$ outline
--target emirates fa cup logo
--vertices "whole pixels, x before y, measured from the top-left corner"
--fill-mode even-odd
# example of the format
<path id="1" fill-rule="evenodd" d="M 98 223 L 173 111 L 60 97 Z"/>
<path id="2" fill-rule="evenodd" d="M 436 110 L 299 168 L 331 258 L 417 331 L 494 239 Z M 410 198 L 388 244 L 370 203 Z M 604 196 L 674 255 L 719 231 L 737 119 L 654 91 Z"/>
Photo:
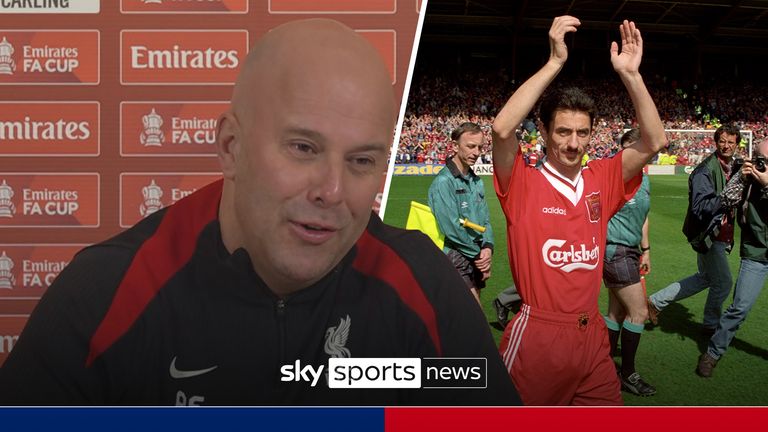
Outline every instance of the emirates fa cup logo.
<path id="1" fill-rule="evenodd" d="M 142 121 L 144 129 L 140 136 L 140 141 L 145 147 L 156 146 L 162 146 L 164 139 L 164 135 L 160 127 L 164 124 L 162 117 L 156 113 L 154 107 L 151 112 L 151 113 L 142 117 Z"/>
<path id="2" fill-rule="evenodd" d="M 0 40 L 0 74 L 13 75 L 16 68 L 16 65 L 11 55 L 15 52 L 13 47 L 7 40 L 4 36 L 1 42 Z"/>
<path id="3" fill-rule="evenodd" d="M 13 190 L 4 179 L 0 185 L 0 217 L 12 218 L 16 210 L 11 198 L 15 195 Z"/>
<path id="4" fill-rule="evenodd" d="M 160 199 L 163 195 L 163 190 L 156 184 L 154 178 L 149 185 L 142 188 L 142 192 L 144 200 L 140 207 L 140 214 L 145 217 L 163 208 L 163 205 Z"/>
<path id="5" fill-rule="evenodd" d="M 15 279 L 11 271 L 14 266 L 14 264 L 10 257 L 7 256 L 4 250 L 0 256 L 0 289 L 12 289 L 15 283 Z"/>
<path id="6" fill-rule="evenodd" d="M 0 75 L 13 75 L 13 73 L 16 69 L 16 64 L 11 56 L 14 50 L 13 47 L 3 35 L 3 39 L 0 43 Z"/>

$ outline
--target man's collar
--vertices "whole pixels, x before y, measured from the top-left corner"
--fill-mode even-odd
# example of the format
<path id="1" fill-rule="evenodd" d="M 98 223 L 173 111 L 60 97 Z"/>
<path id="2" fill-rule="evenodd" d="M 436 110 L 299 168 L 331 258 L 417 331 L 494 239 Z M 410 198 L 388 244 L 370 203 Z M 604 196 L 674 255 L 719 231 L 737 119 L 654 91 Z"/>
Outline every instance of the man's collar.
<path id="1" fill-rule="evenodd" d="M 715 153 L 715 157 L 723 163 L 728 164 L 732 161 L 733 157 L 732 155 L 731 160 L 726 160 L 724 156 L 722 156 L 720 152 L 716 150 Z"/>
<path id="2" fill-rule="evenodd" d="M 537 168 L 542 169 L 546 169 L 550 171 L 554 175 L 574 187 L 580 180 L 582 173 L 586 166 L 580 167 L 578 172 L 574 179 L 570 178 L 558 170 L 545 158 L 542 164 L 537 165 Z"/>
<path id="3" fill-rule="evenodd" d="M 464 176 L 458 167 L 453 160 L 453 157 L 452 157 L 446 161 L 446 167 L 453 176 L 459 178 Z M 475 175 L 471 167 L 469 166 L 467 176 L 470 177 Z"/>
<path id="4" fill-rule="evenodd" d="M 733 156 L 730 161 L 726 161 L 725 158 L 721 157 L 721 153 L 717 152 L 715 154 L 720 166 L 726 175 L 726 176 L 730 176 L 731 167 L 732 167 L 731 163 L 733 159 Z"/>

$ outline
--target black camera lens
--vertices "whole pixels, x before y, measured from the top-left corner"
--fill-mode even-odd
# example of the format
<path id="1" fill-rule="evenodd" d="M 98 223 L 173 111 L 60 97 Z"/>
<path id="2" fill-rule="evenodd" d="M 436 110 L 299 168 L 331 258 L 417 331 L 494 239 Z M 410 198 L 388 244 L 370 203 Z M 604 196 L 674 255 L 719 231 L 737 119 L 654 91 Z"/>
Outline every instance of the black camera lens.
<path id="1" fill-rule="evenodd" d="M 756 155 L 753 159 L 753 166 L 754 166 L 756 170 L 762 173 L 766 171 L 766 164 L 765 166 L 766 161 L 765 157 L 761 155 Z"/>

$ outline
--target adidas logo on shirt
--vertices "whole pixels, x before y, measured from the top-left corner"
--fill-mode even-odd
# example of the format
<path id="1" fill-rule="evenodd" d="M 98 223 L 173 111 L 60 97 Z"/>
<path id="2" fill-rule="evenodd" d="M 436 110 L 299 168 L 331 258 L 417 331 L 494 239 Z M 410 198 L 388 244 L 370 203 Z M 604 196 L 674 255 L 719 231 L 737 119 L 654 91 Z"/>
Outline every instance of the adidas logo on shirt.
<path id="1" fill-rule="evenodd" d="M 546 208 L 542 208 L 542 212 L 546 214 L 550 214 L 563 215 L 563 216 L 567 215 L 566 211 L 564 209 L 556 207 L 544 207 Z"/>

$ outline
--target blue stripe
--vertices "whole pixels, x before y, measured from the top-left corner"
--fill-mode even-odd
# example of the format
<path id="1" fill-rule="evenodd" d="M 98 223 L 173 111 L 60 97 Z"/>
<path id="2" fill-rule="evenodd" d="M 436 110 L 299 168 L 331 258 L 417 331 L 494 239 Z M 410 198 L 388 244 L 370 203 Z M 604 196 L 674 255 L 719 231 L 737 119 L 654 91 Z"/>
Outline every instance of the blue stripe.
<path id="1" fill-rule="evenodd" d="M 636 324 L 632 323 L 628 320 L 623 321 L 623 328 L 627 330 L 639 334 L 643 332 L 644 328 L 644 324 Z"/>
<path id="2" fill-rule="evenodd" d="M 610 330 L 617 331 L 621 330 L 619 325 L 616 321 L 612 320 L 606 316 L 603 316 L 605 322 L 607 327 Z"/>
<path id="3" fill-rule="evenodd" d="M 28 431 L 77 430 L 81 432 L 95 431 L 138 432 L 147 432 L 151 430 L 180 431 L 188 432 L 201 431 L 209 432 L 222 430 L 229 431 L 247 430 L 252 431 L 268 431 L 272 430 L 306 432 L 337 432 L 341 430 L 384 431 L 384 408 L 236 408 L 178 407 L 174 408 L 0 408 L 0 417 L 2 421 L 2 430 L 13 431 Z"/>

